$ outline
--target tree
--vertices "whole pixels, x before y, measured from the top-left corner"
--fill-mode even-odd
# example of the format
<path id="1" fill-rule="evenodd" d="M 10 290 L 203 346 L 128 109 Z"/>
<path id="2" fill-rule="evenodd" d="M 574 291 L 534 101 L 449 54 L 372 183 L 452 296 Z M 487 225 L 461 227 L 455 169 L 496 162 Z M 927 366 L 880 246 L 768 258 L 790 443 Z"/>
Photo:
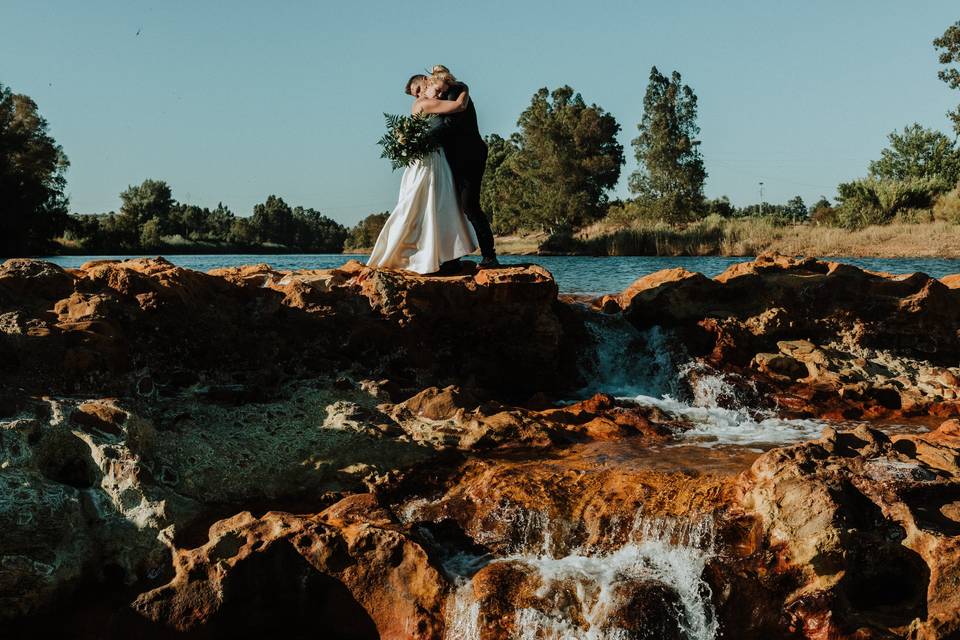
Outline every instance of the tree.
<path id="1" fill-rule="evenodd" d="M 344 250 L 355 250 L 371 248 L 375 243 L 390 213 L 385 211 L 385 212 L 368 215 L 349 231 L 344 246 Z"/>
<path id="2" fill-rule="evenodd" d="M 495 220 L 510 221 L 498 227 L 538 228 L 551 233 L 582 226 L 603 216 L 608 200 L 607 192 L 615 186 L 624 163 L 623 148 L 616 138 L 620 128 L 614 117 L 595 104 L 588 106 L 580 95 L 567 85 L 551 91 L 543 87 L 533 95 L 530 106 L 518 118 L 519 132 L 503 143 L 495 139 L 494 175 L 487 177 L 486 200 L 491 206 Z"/>
<path id="3" fill-rule="evenodd" d="M 163 233 L 169 232 L 170 216 L 175 203 L 172 197 L 171 187 L 163 180 L 146 179 L 140 185 L 130 186 L 120 194 L 121 205 L 120 214 L 128 218 L 137 228 L 152 219 L 157 219 L 159 226 L 159 230 Z"/>
<path id="4" fill-rule="evenodd" d="M 825 196 L 821 195 L 819 199 L 812 205 L 810 207 L 808 212 L 812 215 L 816 211 L 820 209 L 831 208 L 833 204 Z"/>
<path id="5" fill-rule="evenodd" d="M 898 180 L 936 178 L 945 180 L 951 184 L 956 184 L 960 177 L 960 151 L 953 140 L 940 132 L 925 128 L 916 123 L 903 128 L 902 133 L 895 131 L 889 134 L 889 147 L 881 151 L 880 159 L 869 163 L 869 176 L 882 180 Z"/>
<path id="6" fill-rule="evenodd" d="M 67 198 L 64 192 L 66 181 L 64 175 L 69 163 L 62 149 L 48 133 L 48 122 L 39 114 L 37 104 L 26 95 L 16 94 L 0 83 L 0 256 L 19 256 L 45 252 L 49 250 L 51 239 L 63 232 L 67 222 Z"/>
<path id="7" fill-rule="evenodd" d="M 951 65 L 960 65 L 960 20 L 946 29 L 943 35 L 933 41 L 933 45 L 938 51 L 938 57 L 939 63 L 947 67 L 939 71 L 938 77 L 952 89 L 960 89 L 960 68 Z M 960 136 L 960 106 L 946 114 L 953 120 L 955 132 Z"/>
<path id="8" fill-rule="evenodd" d="M 486 138 L 488 154 L 481 190 L 481 206 L 491 217 L 491 227 L 496 234 L 508 234 L 516 232 L 524 227 L 521 208 L 516 206 L 514 191 L 520 181 L 512 170 L 513 162 L 509 161 L 519 151 L 520 137 L 518 133 L 506 139 L 494 133 Z"/>
<path id="9" fill-rule="evenodd" d="M 728 196 L 725 195 L 718 198 L 704 202 L 704 209 L 707 215 L 718 215 L 725 218 L 733 217 L 735 213 L 735 209 L 731 203 Z"/>
<path id="10" fill-rule="evenodd" d="M 236 218 L 233 212 L 220 201 L 215 209 L 210 212 L 207 218 L 207 229 L 210 239 L 222 241 L 226 238 Z"/>
<path id="11" fill-rule="evenodd" d="M 801 196 L 799 194 L 787 202 L 785 209 L 785 213 L 794 221 L 803 221 L 807 216 L 808 210 Z"/>
<path id="12" fill-rule="evenodd" d="M 871 225 L 880 225 L 888 223 L 898 216 L 906 216 L 908 220 L 915 217 L 910 213 L 924 212 L 928 215 L 938 197 L 950 190 L 951 186 L 941 178 L 929 177 L 903 180 L 881 180 L 874 178 L 861 179 L 838 185 L 837 223 L 848 228 L 860 228 Z"/>
<path id="13" fill-rule="evenodd" d="M 152 249 L 160 247 L 162 243 L 162 235 L 160 232 L 160 221 L 156 218 L 151 218 L 141 226 L 139 236 L 140 246 L 146 249 Z"/>
<path id="14" fill-rule="evenodd" d="M 812 223 L 819 226 L 834 226 L 838 223 L 836 210 L 831 203 L 826 197 L 821 195 L 819 199 L 809 208 L 809 218 Z"/>
<path id="15" fill-rule="evenodd" d="M 697 97 L 688 85 L 684 85 L 680 74 L 674 71 L 669 79 L 652 67 L 644 101 L 644 113 L 638 126 L 639 134 L 632 142 L 640 168 L 630 176 L 630 191 L 652 206 L 661 218 L 669 220 L 682 220 L 694 217 L 704 204 L 703 187 L 707 175 L 699 149 L 700 141 L 695 138 L 700 131 L 697 121 Z"/>
<path id="16" fill-rule="evenodd" d="M 304 208 L 299 206 L 293 209 L 294 226 L 295 230 L 293 242 L 293 246 L 305 251 L 324 253 L 338 253 L 342 252 L 347 235 L 347 231 L 344 226 L 325 216 L 318 211 L 311 208 Z"/>
<path id="17" fill-rule="evenodd" d="M 260 243 L 271 243 L 289 246 L 293 244 L 295 233 L 295 223 L 293 217 L 293 212 L 289 205 L 281 198 L 271 194 L 264 203 L 255 205 L 251 221 L 252 226 L 256 233 Z"/>
<path id="18" fill-rule="evenodd" d="M 227 240 L 230 244 L 248 247 L 257 243 L 257 232 L 249 217 L 238 217 L 234 219 L 227 236 Z"/>

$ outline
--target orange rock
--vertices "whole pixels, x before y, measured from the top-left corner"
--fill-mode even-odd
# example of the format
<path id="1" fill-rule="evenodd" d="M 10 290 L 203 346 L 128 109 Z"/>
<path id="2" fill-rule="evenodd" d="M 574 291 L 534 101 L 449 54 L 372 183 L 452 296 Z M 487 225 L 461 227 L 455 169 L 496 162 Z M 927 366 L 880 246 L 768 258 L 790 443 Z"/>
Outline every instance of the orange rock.
<path id="1" fill-rule="evenodd" d="M 952 275 L 947 275 L 940 278 L 940 281 L 950 289 L 956 289 L 960 288 L 960 274 L 950 274 Z"/>
<path id="2" fill-rule="evenodd" d="M 212 525 L 207 543 L 195 549 L 174 551 L 175 576 L 168 584 L 140 595 L 132 606 L 147 618 L 186 631 L 202 628 L 208 633 L 248 636 L 281 628 L 297 634 L 316 633 L 318 629 L 333 628 L 352 637 L 407 638 L 437 638 L 442 631 L 442 611 L 447 581 L 433 568 L 424 550 L 401 531 L 366 521 L 358 511 L 345 523 L 341 516 L 296 516 L 272 511 L 257 519 L 246 511 Z"/>

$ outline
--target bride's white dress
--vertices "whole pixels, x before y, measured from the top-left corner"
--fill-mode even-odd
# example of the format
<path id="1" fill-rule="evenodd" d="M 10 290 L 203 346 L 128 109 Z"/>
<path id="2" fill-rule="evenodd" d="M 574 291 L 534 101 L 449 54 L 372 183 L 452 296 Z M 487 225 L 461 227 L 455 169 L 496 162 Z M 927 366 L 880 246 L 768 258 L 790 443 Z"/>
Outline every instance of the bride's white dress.
<path id="1" fill-rule="evenodd" d="M 368 261 L 367 266 L 407 270 L 422 274 L 437 272 L 441 263 L 467 255 L 475 251 L 478 245 L 474 229 L 460 210 L 450 168 L 442 149 L 407 167 L 402 178 L 398 203 L 386 222 L 378 238 Z"/>

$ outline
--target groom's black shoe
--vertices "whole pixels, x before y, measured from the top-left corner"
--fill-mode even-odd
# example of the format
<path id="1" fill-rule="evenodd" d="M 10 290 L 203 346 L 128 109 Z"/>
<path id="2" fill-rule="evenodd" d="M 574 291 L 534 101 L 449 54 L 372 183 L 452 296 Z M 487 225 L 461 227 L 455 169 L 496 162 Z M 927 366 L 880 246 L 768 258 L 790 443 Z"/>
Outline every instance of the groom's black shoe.
<path id="1" fill-rule="evenodd" d="M 489 257 L 484 257 L 479 264 L 479 268 L 483 269 L 496 268 L 501 266 L 496 256 Z"/>

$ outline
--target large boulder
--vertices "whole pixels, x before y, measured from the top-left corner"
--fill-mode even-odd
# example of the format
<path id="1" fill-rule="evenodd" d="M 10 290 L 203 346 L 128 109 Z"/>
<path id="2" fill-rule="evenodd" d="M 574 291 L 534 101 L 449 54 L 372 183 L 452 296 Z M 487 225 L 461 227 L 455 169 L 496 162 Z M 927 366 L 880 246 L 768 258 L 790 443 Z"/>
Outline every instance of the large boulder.
<path id="1" fill-rule="evenodd" d="M 435 383 L 467 383 L 503 396 L 519 397 L 576 385 L 576 372 L 564 349 L 565 334 L 556 283 L 548 272 L 534 265 L 468 272 L 457 277 L 432 277 L 394 271 L 367 269 L 355 261 L 330 270 L 276 271 L 265 265 L 213 270 L 206 274 L 178 267 L 161 258 L 93 262 L 69 273 L 49 263 L 26 260 L 7 261 L 0 271 L 0 355 L 11 365 L 0 370 L 0 380 L 37 393 L 98 391 L 122 395 L 141 391 L 174 393 L 198 383 L 244 385 L 248 398 L 270 398 L 285 381 L 324 372 L 358 370 L 365 377 L 377 375 L 403 381 L 415 390 Z"/>
<path id="2" fill-rule="evenodd" d="M 645 276 L 633 284 L 620 296 L 625 315 L 639 325 L 657 324 L 689 330 L 699 328 L 712 336 L 710 344 L 715 356 L 744 365 L 758 352 L 770 351 L 778 340 L 800 339 L 848 341 L 863 347 L 888 349 L 937 363 L 948 363 L 960 360 L 960 294 L 940 281 L 921 273 L 899 276 L 875 273 L 841 263 L 766 254 L 751 262 L 735 264 L 713 279 L 676 269 Z"/>
<path id="3" fill-rule="evenodd" d="M 371 500 L 361 497 L 347 499 L 348 505 L 338 504 L 319 514 L 304 517 L 271 511 L 258 519 L 247 511 L 211 525 L 208 541 L 198 548 L 178 550 L 174 557 L 175 576 L 168 584 L 140 595 L 133 607 L 152 621 L 183 631 L 202 629 L 216 637 L 250 636 L 281 631 L 299 636 L 325 629 L 337 632 L 342 638 L 375 639 L 438 638 L 442 632 L 442 609 L 448 583 L 432 564 L 423 548 L 390 522 L 390 517 Z"/>
<path id="4" fill-rule="evenodd" d="M 757 518 L 764 546 L 777 555 L 772 571 L 789 577 L 779 594 L 791 628 L 803 638 L 911 637 L 919 639 L 948 638 L 960 632 L 960 524 L 960 477 L 956 461 L 960 443 L 955 422 L 949 422 L 933 433 L 889 438 L 880 432 L 863 426 L 852 432 L 825 431 L 823 439 L 767 452 L 740 478 L 743 510 Z"/>
<path id="5" fill-rule="evenodd" d="M 956 362 L 960 361 L 960 291 L 922 273 L 897 276 L 871 272 L 841 263 L 766 254 L 750 262 L 735 264 L 713 279 L 681 269 L 664 270 L 641 278 L 621 293 L 618 304 L 627 319 L 639 327 L 662 326 L 676 333 L 690 353 L 716 369 L 751 376 L 766 389 L 765 395 L 793 414 L 847 418 L 930 414 L 944 417 L 959 414 Z"/>

